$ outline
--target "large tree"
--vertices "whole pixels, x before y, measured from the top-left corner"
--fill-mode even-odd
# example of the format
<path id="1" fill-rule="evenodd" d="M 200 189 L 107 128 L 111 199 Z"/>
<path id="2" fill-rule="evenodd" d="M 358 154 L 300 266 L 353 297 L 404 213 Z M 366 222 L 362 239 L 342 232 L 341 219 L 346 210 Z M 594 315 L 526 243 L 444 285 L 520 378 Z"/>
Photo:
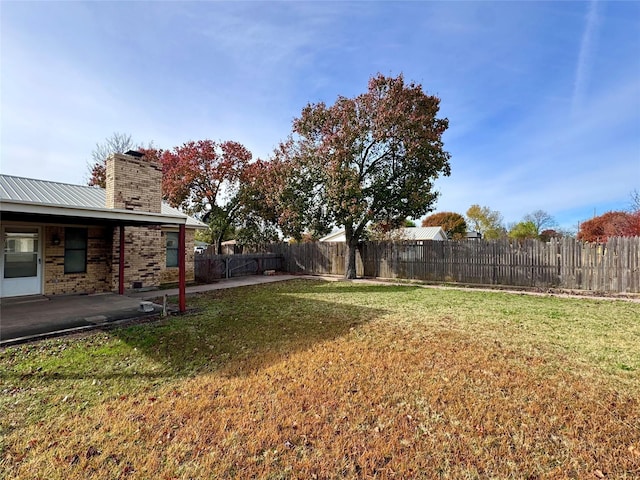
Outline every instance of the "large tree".
<path id="1" fill-rule="evenodd" d="M 640 211 L 633 213 L 618 211 L 610 211 L 581 223 L 577 238 L 580 240 L 591 242 L 606 242 L 610 237 L 625 236 L 640 236 Z"/>
<path id="2" fill-rule="evenodd" d="M 480 232 L 485 239 L 495 239 L 503 237 L 506 235 L 506 231 L 503 225 L 503 219 L 502 214 L 498 211 L 492 210 L 486 206 L 481 207 L 480 205 L 474 204 L 466 211 L 467 225 L 474 231 Z"/>
<path id="3" fill-rule="evenodd" d="M 464 238 L 467 231 L 467 225 L 463 216 L 454 212 L 440 212 L 427 216 L 421 223 L 422 227 L 439 226 L 445 231 L 449 239 L 456 239 L 456 240 Z"/>
<path id="4" fill-rule="evenodd" d="M 242 173 L 237 198 L 240 206 L 234 222 L 235 230 L 235 238 L 240 245 L 254 247 L 261 244 L 270 243 L 279 239 L 279 233 L 277 227 L 276 215 L 273 200 L 277 195 L 279 183 L 273 163 L 259 159 L 246 165 Z"/>
<path id="5" fill-rule="evenodd" d="M 530 222 L 534 225 L 537 236 L 545 229 L 550 229 L 556 226 L 556 222 L 553 216 L 543 210 L 537 210 L 524 216 L 523 222 Z"/>
<path id="6" fill-rule="evenodd" d="M 538 230 L 534 222 L 529 220 L 525 220 L 515 224 L 510 229 L 508 233 L 509 238 L 515 239 L 521 241 L 527 239 L 536 239 L 539 235 Z"/>
<path id="7" fill-rule="evenodd" d="M 331 107 L 324 103 L 308 104 L 293 122 L 293 132 L 288 141 L 280 146 L 275 159 L 285 165 L 284 169 L 291 173 L 285 180 L 279 201 L 281 212 L 286 212 L 285 224 L 296 225 L 298 236 L 304 227 L 308 230 L 327 228 L 332 225 L 344 227 L 348 253 L 346 263 L 346 278 L 356 278 L 356 250 L 368 224 L 382 222 L 393 224 L 410 217 L 418 217 L 430 211 L 438 195 L 433 189 L 433 181 L 440 176 L 450 174 L 449 155 L 443 148 L 442 136 L 448 126 L 448 119 L 437 117 L 440 101 L 436 96 L 427 95 L 419 84 L 405 83 L 403 76 L 387 77 L 379 74 L 369 79 L 368 91 L 353 98 L 339 97 Z"/>
<path id="8" fill-rule="evenodd" d="M 173 149 L 162 152 L 160 156 L 163 170 L 163 196 L 173 206 L 206 219 L 212 229 L 212 239 L 221 254 L 222 242 L 242 206 L 241 195 L 241 187 L 246 169 L 252 157 L 251 152 L 238 142 L 228 141 L 217 143 L 209 139 L 199 141 L 191 141 Z"/>

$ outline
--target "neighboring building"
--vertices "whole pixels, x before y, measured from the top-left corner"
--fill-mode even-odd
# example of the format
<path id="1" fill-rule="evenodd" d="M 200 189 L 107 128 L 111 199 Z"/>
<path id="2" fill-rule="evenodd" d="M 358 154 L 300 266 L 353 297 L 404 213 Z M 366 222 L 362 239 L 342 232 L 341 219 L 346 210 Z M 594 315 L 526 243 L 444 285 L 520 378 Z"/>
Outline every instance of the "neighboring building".
<path id="1" fill-rule="evenodd" d="M 131 151 L 126 154 L 115 154 L 107 160 L 107 189 L 67 184 L 5 175 L 0 175 L 0 207 L 1 231 L 0 244 L 3 254 L 0 259 L 0 297 L 40 294 L 48 295 L 93 293 L 157 288 L 161 283 L 179 282 L 181 273 L 179 252 L 181 233 L 186 254 L 181 285 L 194 278 L 194 229 L 207 228 L 203 223 L 180 212 L 162 201 L 161 194 L 162 171 L 159 165 L 142 158 L 141 154 Z"/>
<path id="2" fill-rule="evenodd" d="M 396 231 L 394 231 L 394 238 L 398 238 L 404 240 L 413 240 L 420 241 L 427 240 L 444 241 L 448 239 L 445 232 L 441 227 L 437 226 L 438 227 L 407 227 L 400 229 L 401 231 L 396 236 Z M 343 229 L 328 235 L 318 240 L 321 242 L 345 242 L 345 230 Z"/>
<path id="3" fill-rule="evenodd" d="M 237 254 L 241 254 L 243 250 L 242 245 L 238 244 L 237 239 L 233 239 L 222 242 L 221 247 L 222 245 L 222 254 L 228 255 Z"/>

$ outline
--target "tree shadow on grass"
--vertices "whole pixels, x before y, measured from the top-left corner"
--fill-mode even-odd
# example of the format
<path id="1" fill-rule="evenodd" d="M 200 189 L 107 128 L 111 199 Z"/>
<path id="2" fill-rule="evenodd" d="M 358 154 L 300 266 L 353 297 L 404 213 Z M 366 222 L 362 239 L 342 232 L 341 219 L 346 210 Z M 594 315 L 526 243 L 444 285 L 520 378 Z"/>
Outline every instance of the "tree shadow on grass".
<path id="1" fill-rule="evenodd" d="M 278 361 L 296 352 L 308 349 L 315 344 L 341 337 L 361 325 L 374 319 L 385 312 L 381 309 L 322 299 L 301 298 L 295 294 L 315 292 L 322 284 L 310 284 L 303 281 L 281 285 L 257 286 L 211 292 L 190 298 L 190 305 L 195 310 L 185 315 L 174 317 L 159 325 L 139 326 L 112 332 L 117 337 L 155 361 L 167 367 L 171 375 L 186 376 L 201 373 L 219 371 L 229 375 L 240 375 L 253 372 L 268 364 Z M 336 293 L 346 295 L 354 291 L 347 289 Z"/>
<path id="2" fill-rule="evenodd" d="M 349 296 L 356 292 L 374 293 L 380 286 L 351 286 L 347 288 L 321 281 L 296 280 L 292 281 L 214 291 L 189 297 L 189 313 L 121 328 L 110 328 L 100 335 L 121 340 L 125 345 L 103 345 L 90 336 L 79 341 L 66 352 L 56 356 L 55 364 L 25 372 L 7 372 L 0 377 L 6 380 L 27 380 L 48 382 L 62 380 L 81 380 L 151 382 L 216 372 L 231 376 L 248 374 L 297 352 L 309 349 L 315 344 L 335 339 L 385 313 L 382 309 L 349 303 Z M 310 298 L 325 294 L 328 298 Z"/>

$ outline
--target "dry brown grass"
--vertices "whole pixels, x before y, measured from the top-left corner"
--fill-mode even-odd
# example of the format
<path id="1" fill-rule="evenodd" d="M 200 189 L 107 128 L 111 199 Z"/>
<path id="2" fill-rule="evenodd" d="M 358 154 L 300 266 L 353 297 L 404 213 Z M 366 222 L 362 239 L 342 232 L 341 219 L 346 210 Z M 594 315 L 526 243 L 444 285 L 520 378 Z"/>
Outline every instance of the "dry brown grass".
<path id="1" fill-rule="evenodd" d="M 178 375 L 163 384 L 98 401 L 79 413 L 67 412 L 54 418 L 50 414 L 14 429 L 8 436 L 2 465 L 8 478 L 72 479 L 77 478 L 249 478 L 272 479 L 307 478 L 640 478 L 640 389 L 637 370 L 640 353 L 621 351 L 625 367 L 615 372 L 616 358 L 600 364 L 592 347 L 577 351 L 572 343 L 560 342 L 561 327 L 550 338 L 522 328 L 523 317 L 509 325 L 507 319 L 537 306 L 539 310 L 552 309 L 564 322 L 583 321 L 588 309 L 624 313 L 622 337 L 637 338 L 638 307 L 578 300 L 536 299 L 460 292 L 434 293 L 410 287 L 362 287 L 294 282 L 288 285 L 221 293 L 199 299 L 202 306 L 209 305 L 231 326 L 225 339 L 215 332 L 225 349 L 207 357 L 209 365 L 192 375 Z M 234 306 L 248 293 L 265 295 L 260 302 L 240 307 Z M 242 340 L 242 325 L 251 325 L 256 336 Z M 145 341 L 147 356 L 163 349 Z M 292 316 L 299 318 L 303 330 L 295 329 Z M 211 309 L 197 315 L 213 315 Z"/>

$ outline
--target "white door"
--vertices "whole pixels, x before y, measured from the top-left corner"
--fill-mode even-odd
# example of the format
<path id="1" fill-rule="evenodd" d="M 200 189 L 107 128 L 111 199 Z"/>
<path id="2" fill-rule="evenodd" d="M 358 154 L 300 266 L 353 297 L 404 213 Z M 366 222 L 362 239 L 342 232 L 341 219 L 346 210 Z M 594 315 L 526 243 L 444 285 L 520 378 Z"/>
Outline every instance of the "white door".
<path id="1" fill-rule="evenodd" d="M 41 254 L 40 227 L 5 226 L 2 230 L 2 250 L 0 288 L 0 297 L 8 297 L 26 295 L 41 294 L 41 288 L 42 265 Z"/>

